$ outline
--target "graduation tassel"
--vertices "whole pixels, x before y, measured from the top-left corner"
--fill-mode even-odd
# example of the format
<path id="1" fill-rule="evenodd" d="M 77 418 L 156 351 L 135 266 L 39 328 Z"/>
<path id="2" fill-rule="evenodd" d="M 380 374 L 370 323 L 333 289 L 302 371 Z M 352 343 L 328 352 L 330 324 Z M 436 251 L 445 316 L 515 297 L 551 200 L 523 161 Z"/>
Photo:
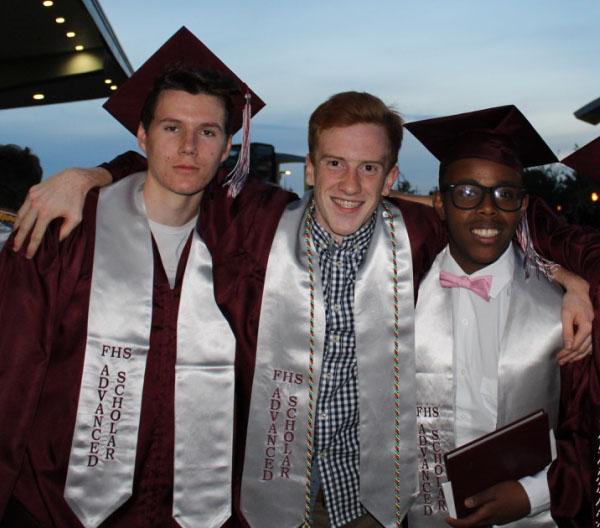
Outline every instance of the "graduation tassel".
<path id="1" fill-rule="evenodd" d="M 239 194 L 245 183 L 250 167 L 250 131 L 251 109 L 251 94 L 248 90 L 245 95 L 245 103 L 243 111 L 242 132 L 242 139 L 240 151 L 236 164 L 226 178 L 224 185 L 229 186 L 228 192 L 228 196 L 234 198 Z"/>
<path id="2" fill-rule="evenodd" d="M 553 281 L 553 274 L 556 264 L 540 255 L 534 248 L 530 233 L 527 217 L 524 214 L 517 228 L 516 234 L 518 242 L 524 254 L 523 265 L 525 272 L 525 276 L 529 278 L 529 270 L 534 269 L 539 276 L 540 271 L 548 280 Z"/>

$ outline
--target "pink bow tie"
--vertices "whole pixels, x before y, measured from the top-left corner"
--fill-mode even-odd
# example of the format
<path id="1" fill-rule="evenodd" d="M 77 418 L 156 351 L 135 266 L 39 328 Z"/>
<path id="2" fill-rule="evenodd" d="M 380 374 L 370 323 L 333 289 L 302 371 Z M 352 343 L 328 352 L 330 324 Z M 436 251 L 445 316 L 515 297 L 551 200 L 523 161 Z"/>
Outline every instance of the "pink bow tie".
<path id="1" fill-rule="evenodd" d="M 445 288 L 462 287 L 470 290 L 488 302 L 490 298 L 489 292 L 492 284 L 492 275 L 486 275 L 470 279 L 468 276 L 458 276 L 441 270 L 439 278 L 441 286 Z"/>

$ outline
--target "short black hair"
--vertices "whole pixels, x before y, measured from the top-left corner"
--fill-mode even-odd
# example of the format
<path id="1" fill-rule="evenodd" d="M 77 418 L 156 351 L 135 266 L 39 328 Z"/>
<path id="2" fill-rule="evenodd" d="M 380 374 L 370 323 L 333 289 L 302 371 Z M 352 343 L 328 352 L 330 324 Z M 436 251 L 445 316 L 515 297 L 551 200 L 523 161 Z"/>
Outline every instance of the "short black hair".
<path id="1" fill-rule="evenodd" d="M 225 111 L 225 131 L 227 135 L 231 134 L 233 106 L 233 98 L 241 92 L 234 81 L 215 70 L 209 70 L 183 64 L 178 64 L 170 67 L 160 76 L 156 80 L 144 103 L 141 113 L 141 122 L 146 131 L 152 122 L 160 94 L 166 90 L 175 90 L 184 91 L 193 95 L 203 94 L 216 97 L 222 101 Z"/>
<path id="2" fill-rule="evenodd" d="M 0 206 L 13 210 L 17 210 L 22 204 L 30 187 L 40 182 L 42 177 L 42 170 L 39 159 L 28 147 L 22 148 L 13 144 L 0 145 Z"/>

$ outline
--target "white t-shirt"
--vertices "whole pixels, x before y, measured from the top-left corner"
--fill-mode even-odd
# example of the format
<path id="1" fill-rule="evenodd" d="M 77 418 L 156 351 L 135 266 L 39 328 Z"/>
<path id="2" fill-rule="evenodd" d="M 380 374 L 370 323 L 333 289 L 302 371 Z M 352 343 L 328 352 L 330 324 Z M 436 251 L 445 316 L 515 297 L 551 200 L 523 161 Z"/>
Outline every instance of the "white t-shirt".
<path id="1" fill-rule="evenodd" d="M 172 289 L 175 284 L 177 270 L 180 258 L 190 233 L 194 228 L 197 221 L 197 215 L 192 220 L 180 226 L 169 226 L 158 223 L 148 218 L 149 225 L 159 251 L 162 263 Z"/>

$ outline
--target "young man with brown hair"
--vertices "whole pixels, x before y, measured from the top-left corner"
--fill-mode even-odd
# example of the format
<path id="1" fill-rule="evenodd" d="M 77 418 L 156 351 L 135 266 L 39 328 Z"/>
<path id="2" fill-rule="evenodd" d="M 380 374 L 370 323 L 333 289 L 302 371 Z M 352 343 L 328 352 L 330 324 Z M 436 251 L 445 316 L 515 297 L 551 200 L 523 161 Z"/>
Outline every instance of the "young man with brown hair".
<path id="1" fill-rule="evenodd" d="M 119 527 L 144 526 L 221 527 L 231 516 L 231 459 L 234 415 L 235 337 L 214 300 L 211 255 L 195 229 L 201 201 L 231 147 L 231 135 L 239 128 L 244 100 L 238 80 L 223 66 L 219 71 L 202 69 L 211 55 L 187 30 L 180 31 L 121 88 L 120 97 L 132 90 L 135 100 L 126 107 L 133 112 L 138 141 L 148 158 L 148 169 L 87 198 L 81 224 L 60 244 L 57 225 L 51 225 L 36 256 L 29 261 L 9 250 L 0 255 L 0 311 L 3 327 L 0 337 L 0 407 L 3 421 L 0 439 L 0 514 L 4 526 Z"/>

